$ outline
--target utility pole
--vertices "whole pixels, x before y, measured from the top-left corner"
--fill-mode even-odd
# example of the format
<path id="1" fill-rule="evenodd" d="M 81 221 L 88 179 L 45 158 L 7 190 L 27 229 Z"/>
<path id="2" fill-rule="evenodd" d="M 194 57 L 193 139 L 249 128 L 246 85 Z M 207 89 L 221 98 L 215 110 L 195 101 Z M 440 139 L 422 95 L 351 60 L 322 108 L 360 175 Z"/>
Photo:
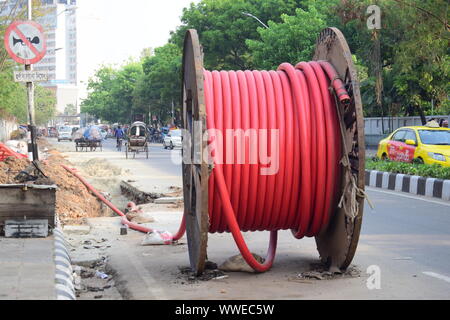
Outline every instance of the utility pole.
<path id="1" fill-rule="evenodd" d="M 376 95 L 376 100 L 378 107 L 381 111 L 382 117 L 382 129 L 384 135 L 385 131 L 384 124 L 384 120 L 385 112 L 384 114 L 383 93 L 384 89 L 383 80 L 383 73 L 382 75 L 383 69 L 382 64 L 381 49 L 380 32 L 377 30 L 373 31 L 374 49 L 373 63 L 375 67 L 374 72 L 376 79 L 376 85 L 375 89 Z M 390 133 L 390 127 L 389 130 Z"/>
<path id="2" fill-rule="evenodd" d="M 31 138 L 31 142 L 28 148 L 29 154 L 32 153 L 33 162 L 39 160 L 37 144 L 36 143 L 36 132 L 35 119 L 34 96 L 34 82 L 26 82 L 28 97 L 28 117 L 29 129 Z M 32 0 L 28 0 L 27 14 L 27 18 L 30 22 L 32 19 Z M 32 71 L 32 65 L 28 64 L 24 66 L 26 71 Z"/>
<path id="3" fill-rule="evenodd" d="M 383 84 L 383 69 L 381 51 L 381 43 L 380 39 L 381 35 L 381 9 L 377 4 L 368 6 L 368 7 L 366 12 L 369 16 L 367 20 L 367 26 L 369 30 L 372 30 L 372 38 L 374 45 L 372 55 L 372 59 L 373 73 L 376 79 L 376 84 L 375 89 L 377 106 L 381 112 L 382 122 L 382 134 L 386 133 L 385 132 L 384 123 L 384 119 L 383 92 L 384 91 Z"/>

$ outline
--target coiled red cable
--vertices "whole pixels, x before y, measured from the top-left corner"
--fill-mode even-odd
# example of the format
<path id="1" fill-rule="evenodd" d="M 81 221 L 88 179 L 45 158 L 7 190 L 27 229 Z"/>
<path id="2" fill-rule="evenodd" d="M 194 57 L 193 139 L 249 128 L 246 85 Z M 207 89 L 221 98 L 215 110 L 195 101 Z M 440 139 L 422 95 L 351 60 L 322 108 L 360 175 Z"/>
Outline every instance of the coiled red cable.
<path id="1" fill-rule="evenodd" d="M 275 255 L 278 230 L 291 230 L 296 238 L 317 236 L 326 227 L 336 206 L 336 194 L 340 179 L 341 137 L 335 102 L 330 84 L 341 102 L 348 102 L 350 98 L 332 65 L 327 62 L 302 62 L 295 66 L 285 63 L 280 66 L 277 71 L 204 71 L 207 124 L 210 135 L 211 154 L 214 159 L 214 168 L 209 181 L 209 213 L 211 233 L 231 232 L 244 259 L 255 271 L 264 272 L 272 266 Z M 271 231 L 270 244 L 265 262 L 261 264 L 253 257 L 244 240 L 241 231 Z M 272 156 L 272 164 L 252 160 L 264 149 L 278 151 L 267 156 Z M 250 129 L 259 132 L 248 141 L 237 141 L 233 134 L 240 130 L 245 133 Z M 275 174 L 263 175 L 261 170 L 270 167 L 278 158 L 278 169 Z M 239 151 L 243 151 L 243 158 L 238 159 Z M 278 137 L 270 135 L 276 130 Z"/>

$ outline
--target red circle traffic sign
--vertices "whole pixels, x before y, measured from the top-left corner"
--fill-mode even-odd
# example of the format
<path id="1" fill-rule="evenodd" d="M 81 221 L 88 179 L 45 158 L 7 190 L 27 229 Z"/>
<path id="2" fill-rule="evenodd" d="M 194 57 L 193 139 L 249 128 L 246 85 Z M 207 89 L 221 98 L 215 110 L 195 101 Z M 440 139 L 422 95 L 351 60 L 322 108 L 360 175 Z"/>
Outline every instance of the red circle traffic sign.
<path id="1" fill-rule="evenodd" d="M 47 46 L 44 31 L 41 25 L 33 21 L 15 21 L 7 29 L 5 33 L 4 42 L 6 50 L 13 60 L 19 63 L 28 65 L 38 63 L 46 54 Z"/>

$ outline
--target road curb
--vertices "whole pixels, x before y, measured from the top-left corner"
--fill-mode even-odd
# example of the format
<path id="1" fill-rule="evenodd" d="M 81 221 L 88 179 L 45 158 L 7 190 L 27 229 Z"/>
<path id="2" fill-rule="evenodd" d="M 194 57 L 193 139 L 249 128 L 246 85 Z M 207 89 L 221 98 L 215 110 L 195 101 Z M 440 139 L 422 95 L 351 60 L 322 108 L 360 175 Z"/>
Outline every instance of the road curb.
<path id="1" fill-rule="evenodd" d="M 73 271 L 70 257 L 69 250 L 67 249 L 69 245 L 65 239 L 64 234 L 59 226 L 53 230 L 54 236 L 54 252 L 55 274 L 55 292 L 57 300 L 76 300 L 75 290 L 73 282 Z"/>
<path id="2" fill-rule="evenodd" d="M 433 178 L 427 178 L 419 176 L 413 176 L 404 174 L 384 172 L 373 170 L 366 170 L 366 186 L 385 189 L 407 193 L 437 198 L 444 200 L 450 201 L 450 180 L 446 180 Z"/>

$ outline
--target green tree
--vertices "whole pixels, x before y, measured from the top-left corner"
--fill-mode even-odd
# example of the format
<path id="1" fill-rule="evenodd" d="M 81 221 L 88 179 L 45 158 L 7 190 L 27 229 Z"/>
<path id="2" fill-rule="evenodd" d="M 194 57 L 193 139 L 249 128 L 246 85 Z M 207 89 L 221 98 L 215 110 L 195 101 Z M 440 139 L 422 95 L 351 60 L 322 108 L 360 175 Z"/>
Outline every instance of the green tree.
<path id="1" fill-rule="evenodd" d="M 56 112 L 56 98 L 55 93 L 51 90 L 38 85 L 35 88 L 35 123 L 38 125 L 45 125 L 55 116 Z"/>
<path id="2" fill-rule="evenodd" d="M 291 16 L 285 14 L 281 16 L 282 22 L 278 23 L 274 22 L 269 22 L 269 28 L 257 28 L 262 40 L 247 40 L 247 43 L 253 56 L 255 65 L 259 68 L 270 69 L 276 68 L 280 63 L 287 62 L 294 64 L 303 61 L 308 61 L 312 59 L 318 34 L 327 26 L 326 17 L 325 13 L 320 12 L 321 8 L 318 9 L 314 3 L 309 3 L 306 9 L 300 8 L 296 10 L 295 15 Z"/>
<path id="3" fill-rule="evenodd" d="M 450 112 L 448 96 L 450 82 L 448 45 L 449 35 L 448 18 L 448 3 L 444 0 L 379 0 L 375 2 L 367 0 L 342 0 L 333 9 L 340 20 L 338 25 L 343 31 L 349 43 L 351 50 L 358 56 L 358 60 L 369 69 L 369 77 L 361 84 L 363 101 L 368 116 L 381 116 L 381 110 L 377 109 L 373 94 L 375 84 L 373 46 L 373 32 L 367 29 L 367 20 L 366 9 L 368 5 L 373 4 L 380 6 L 382 14 L 382 29 L 377 33 L 380 38 L 384 88 L 383 104 L 390 115 L 404 114 L 409 115 L 431 113 L 431 103 L 432 99 L 435 106 L 434 112 L 446 114 Z"/>
<path id="4" fill-rule="evenodd" d="M 70 104 L 66 105 L 66 106 L 64 110 L 64 115 L 67 115 L 72 116 L 77 114 L 77 107 L 73 104 Z"/>
<path id="5" fill-rule="evenodd" d="M 281 22 L 281 14 L 295 14 L 295 9 L 300 6 L 303 1 L 299 0 L 203 0 L 184 9 L 181 19 L 182 25 L 173 33 L 170 41 L 177 44 L 181 48 L 186 30 L 192 28 L 198 30 L 205 54 L 205 68 L 210 69 L 249 69 L 253 67 L 253 60 L 246 43 L 246 39 L 259 39 L 258 28 L 262 25 L 253 18 L 243 13 L 248 13 L 254 15 L 266 24 L 270 21 Z"/>
<path id="6" fill-rule="evenodd" d="M 24 85 L 13 81 L 13 75 L 12 69 L 7 69 L 0 72 L 0 117 L 4 118 L 14 116 L 12 117 L 16 117 L 19 122 L 27 122 L 27 98 L 26 89 Z"/>
<path id="7" fill-rule="evenodd" d="M 88 82 L 88 89 L 89 93 L 87 98 L 83 101 L 81 106 L 82 112 L 90 114 L 105 121 L 114 122 L 128 123 L 132 121 L 133 113 L 133 95 L 137 82 L 142 77 L 142 65 L 138 62 L 130 62 L 117 70 L 109 66 L 102 66 Z"/>
<path id="8" fill-rule="evenodd" d="M 142 66 L 140 62 L 131 62 L 125 66 L 117 72 L 117 76 L 113 84 L 113 89 L 111 93 L 112 95 L 113 103 L 111 107 L 119 116 L 119 120 L 125 123 L 132 121 L 133 115 L 135 111 L 133 107 L 133 95 L 136 85 L 138 81 L 142 76 Z M 111 121 L 112 119 L 105 118 L 106 120 Z"/>
<path id="9" fill-rule="evenodd" d="M 113 102 L 112 94 L 113 83 L 117 76 L 117 71 L 110 66 L 101 66 L 96 72 L 94 76 L 89 79 L 87 88 L 89 92 L 88 96 L 81 104 L 81 110 L 83 113 L 87 113 L 96 117 L 105 119 L 108 117 L 113 118 L 118 120 L 118 115 L 112 113 L 114 111 L 109 109 Z"/>
<path id="10" fill-rule="evenodd" d="M 23 123 L 27 122 L 28 116 L 28 101 L 26 88 L 23 84 L 14 82 L 12 79 L 12 70 L 6 70 L 0 73 L 0 117 L 7 117 L 12 116 L 16 118 L 19 122 Z M 37 125 L 45 125 L 53 118 L 56 112 L 56 98 L 54 92 L 37 84 L 35 87 L 35 121 Z"/>
<path id="11" fill-rule="evenodd" d="M 143 75 L 138 82 L 134 94 L 134 108 L 142 113 L 146 113 L 150 112 L 164 122 L 170 117 L 172 104 L 173 103 L 176 110 L 179 110 L 181 101 L 181 61 L 182 54 L 180 49 L 175 45 L 169 43 L 162 47 L 155 49 L 155 55 L 143 59 Z"/>

